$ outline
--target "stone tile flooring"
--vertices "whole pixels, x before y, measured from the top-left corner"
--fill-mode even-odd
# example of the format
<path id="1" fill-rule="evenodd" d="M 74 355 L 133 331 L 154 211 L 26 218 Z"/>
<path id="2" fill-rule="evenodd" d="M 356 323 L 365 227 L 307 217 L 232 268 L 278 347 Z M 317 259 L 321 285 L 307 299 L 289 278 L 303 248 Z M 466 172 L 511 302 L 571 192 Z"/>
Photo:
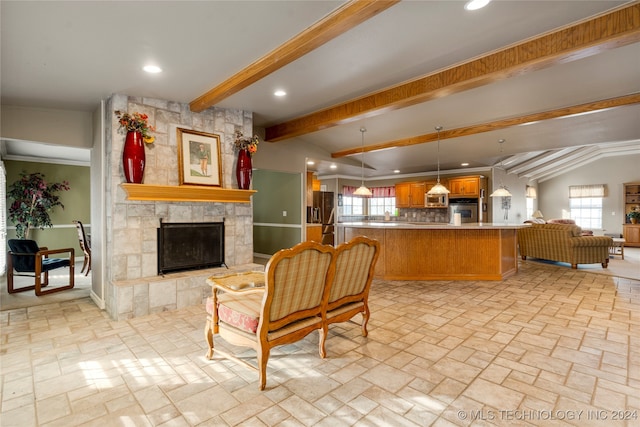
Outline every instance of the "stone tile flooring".
<path id="1" fill-rule="evenodd" d="M 206 319 L 201 305 L 115 323 L 88 298 L 0 312 L 1 340 L 1 426 L 13 426 L 333 426 L 426 426 L 547 425 L 640 426 L 640 282 L 533 263 L 523 263 L 518 275 L 501 282 L 374 282 L 370 298 L 371 316 L 369 338 L 359 336 L 359 327 L 351 322 L 332 326 L 327 342 L 328 357 L 323 360 L 317 354 L 317 332 L 297 344 L 276 348 L 268 364 L 267 390 L 258 391 L 257 372 L 225 359 L 206 360 L 203 328 Z M 218 338 L 215 344 L 255 361 L 253 351 L 230 347 Z"/>

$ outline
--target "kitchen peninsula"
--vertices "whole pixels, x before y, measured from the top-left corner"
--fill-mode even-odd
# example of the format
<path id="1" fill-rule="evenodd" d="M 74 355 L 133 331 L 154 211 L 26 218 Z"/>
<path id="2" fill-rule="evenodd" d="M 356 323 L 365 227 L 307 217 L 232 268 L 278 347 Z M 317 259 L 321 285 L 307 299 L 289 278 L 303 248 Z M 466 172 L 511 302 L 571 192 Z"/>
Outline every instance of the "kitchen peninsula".
<path id="1" fill-rule="evenodd" d="M 471 223 L 460 225 L 425 223 L 412 223 L 396 221 L 372 222 L 337 223 L 337 235 L 338 243 L 345 242 L 356 236 L 363 235 L 378 240 L 381 244 L 381 253 L 376 266 L 376 277 L 387 280 L 501 280 L 516 273 L 518 268 L 516 230 L 528 224 L 505 224 Z"/>

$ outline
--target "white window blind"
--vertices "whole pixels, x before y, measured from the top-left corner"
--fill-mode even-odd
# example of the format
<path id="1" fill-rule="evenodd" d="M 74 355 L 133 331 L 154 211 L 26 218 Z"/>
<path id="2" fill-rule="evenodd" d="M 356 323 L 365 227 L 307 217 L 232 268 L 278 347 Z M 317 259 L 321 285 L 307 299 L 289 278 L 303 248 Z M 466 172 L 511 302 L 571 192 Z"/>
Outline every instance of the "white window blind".
<path id="1" fill-rule="evenodd" d="M 569 198 L 582 198 L 605 197 L 605 184 L 597 184 L 595 185 L 587 185 L 569 186 Z"/>

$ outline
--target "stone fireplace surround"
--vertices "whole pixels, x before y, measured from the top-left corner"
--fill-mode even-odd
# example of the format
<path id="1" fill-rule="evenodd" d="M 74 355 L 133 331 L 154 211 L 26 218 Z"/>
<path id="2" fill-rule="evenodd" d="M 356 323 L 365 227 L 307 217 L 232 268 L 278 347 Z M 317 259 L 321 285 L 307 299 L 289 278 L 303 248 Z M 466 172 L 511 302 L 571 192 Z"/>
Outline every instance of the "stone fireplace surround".
<path id="1" fill-rule="evenodd" d="M 146 165 L 143 184 L 178 186 L 177 127 L 220 135 L 220 156 L 222 175 L 222 188 L 237 189 L 234 176 L 236 157 L 234 150 L 234 130 L 240 130 L 246 135 L 252 135 L 252 112 L 215 108 L 199 113 L 190 112 L 188 104 L 155 99 L 137 98 L 116 94 L 107 101 L 105 124 L 106 210 L 106 235 L 104 303 L 107 311 L 114 320 L 121 320 L 202 303 L 211 290 L 204 280 L 211 276 L 262 268 L 261 264 L 253 264 L 252 203 L 208 202 L 139 201 L 129 200 L 121 184 L 125 182 L 122 166 L 122 154 L 124 138 L 114 113 L 116 110 L 148 114 L 150 125 L 155 126 L 153 146 L 146 149 Z M 229 267 L 175 273 L 157 276 L 157 230 L 161 219 L 166 222 L 225 222 L 225 262 Z"/>

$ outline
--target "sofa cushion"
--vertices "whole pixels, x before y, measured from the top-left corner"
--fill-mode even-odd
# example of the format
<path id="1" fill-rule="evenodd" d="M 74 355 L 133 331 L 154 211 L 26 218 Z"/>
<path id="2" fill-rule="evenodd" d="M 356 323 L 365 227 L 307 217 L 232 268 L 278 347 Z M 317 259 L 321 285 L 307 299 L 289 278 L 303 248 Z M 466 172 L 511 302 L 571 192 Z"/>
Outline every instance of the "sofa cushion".
<path id="1" fill-rule="evenodd" d="M 260 313 L 263 294 L 259 293 L 253 293 L 239 296 L 228 294 L 224 294 L 218 295 L 218 316 L 221 321 L 241 330 L 250 333 L 255 334 L 257 330 L 260 317 Z"/>

